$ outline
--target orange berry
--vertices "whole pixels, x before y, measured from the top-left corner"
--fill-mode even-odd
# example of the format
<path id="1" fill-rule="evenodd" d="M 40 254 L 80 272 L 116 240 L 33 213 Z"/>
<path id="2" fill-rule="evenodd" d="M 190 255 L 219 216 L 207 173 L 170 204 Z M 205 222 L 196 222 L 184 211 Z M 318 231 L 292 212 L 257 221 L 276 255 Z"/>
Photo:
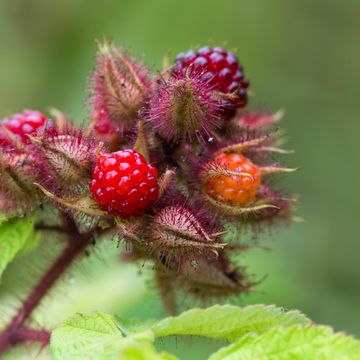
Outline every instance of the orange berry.
<path id="1" fill-rule="evenodd" d="M 218 201 L 228 202 L 232 205 L 248 205 L 256 200 L 256 194 L 261 182 L 261 177 L 260 168 L 240 153 L 220 153 L 214 157 L 213 161 L 220 166 L 225 169 L 241 173 L 248 173 L 251 177 L 240 175 L 220 175 L 205 181 L 204 185 L 206 193 Z"/>

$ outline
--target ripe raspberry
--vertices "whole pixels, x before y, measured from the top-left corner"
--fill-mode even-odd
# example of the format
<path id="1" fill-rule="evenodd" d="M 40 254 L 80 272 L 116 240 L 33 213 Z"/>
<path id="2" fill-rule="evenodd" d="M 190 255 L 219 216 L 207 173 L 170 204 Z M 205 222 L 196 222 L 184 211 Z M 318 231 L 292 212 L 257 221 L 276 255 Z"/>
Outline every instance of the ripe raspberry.
<path id="1" fill-rule="evenodd" d="M 181 53 L 176 57 L 174 69 L 174 73 L 185 73 L 188 68 L 192 68 L 196 71 L 202 72 L 205 79 L 209 79 L 209 84 L 213 86 L 213 89 L 228 94 L 232 93 L 236 95 L 235 99 L 224 100 L 222 105 L 227 109 L 226 113 L 231 117 L 236 109 L 244 107 L 247 102 L 247 90 L 249 86 L 249 81 L 244 77 L 243 68 L 234 54 L 218 47 L 212 48 L 208 47 L 204 47 L 196 51 L 191 50 L 186 53 Z"/>
<path id="2" fill-rule="evenodd" d="M 32 134 L 44 132 L 46 127 L 46 131 L 51 131 L 54 129 L 54 125 L 52 121 L 47 119 L 46 116 L 39 112 L 31 110 L 26 110 L 19 114 L 15 114 L 10 117 L 5 119 L 1 121 L 1 125 L 11 132 L 19 141 L 25 144 L 29 144 L 30 140 L 27 135 Z M 0 146 L 6 147 L 11 146 L 11 142 L 4 130 L 0 128 Z"/>
<path id="3" fill-rule="evenodd" d="M 90 183 L 90 190 L 94 198 L 102 209 L 113 215 L 119 215 L 124 218 L 139 215 L 143 213 L 144 209 L 156 201 L 158 197 L 157 173 L 157 169 L 146 161 L 141 154 L 131 149 L 127 149 L 100 156 L 92 174 L 93 179 Z"/>
<path id="4" fill-rule="evenodd" d="M 261 176 L 259 167 L 251 162 L 248 158 L 239 153 L 221 153 L 215 157 L 214 162 L 225 169 L 249 174 L 252 177 L 231 175 L 220 175 L 212 178 L 204 184 L 206 193 L 217 200 L 227 202 L 233 205 L 247 205 L 256 200 L 256 194 L 261 182 Z"/>

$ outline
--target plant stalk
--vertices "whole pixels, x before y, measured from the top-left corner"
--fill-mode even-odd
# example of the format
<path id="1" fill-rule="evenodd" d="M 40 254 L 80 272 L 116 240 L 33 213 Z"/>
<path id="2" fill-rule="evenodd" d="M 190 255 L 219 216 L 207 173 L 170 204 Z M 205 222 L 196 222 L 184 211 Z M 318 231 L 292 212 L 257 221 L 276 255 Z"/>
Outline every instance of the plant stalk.
<path id="1" fill-rule="evenodd" d="M 80 234 L 75 224 L 72 220 L 68 219 L 67 224 L 68 229 L 71 234 L 66 246 L 51 266 L 41 278 L 22 304 L 20 308 L 8 325 L 0 334 L 0 355 L 4 353 L 10 347 L 20 342 L 28 340 L 39 341 L 46 347 L 50 339 L 50 333 L 46 331 L 42 331 L 29 329 L 23 326 L 26 320 L 27 320 L 49 290 L 71 264 L 76 257 L 85 249 L 90 242 L 93 231 L 82 234 Z"/>

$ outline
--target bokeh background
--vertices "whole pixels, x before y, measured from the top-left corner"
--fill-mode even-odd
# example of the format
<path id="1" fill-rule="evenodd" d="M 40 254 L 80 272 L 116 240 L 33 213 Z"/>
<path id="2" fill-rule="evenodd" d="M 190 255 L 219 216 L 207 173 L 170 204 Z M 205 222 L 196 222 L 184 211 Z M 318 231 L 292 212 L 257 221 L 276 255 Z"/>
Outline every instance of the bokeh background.
<path id="1" fill-rule="evenodd" d="M 174 55 L 193 46 L 209 44 L 224 45 L 236 50 L 250 80 L 254 94 L 249 106 L 275 111 L 281 108 L 287 111 L 281 125 L 287 130 L 287 147 L 297 152 L 287 159 L 289 166 L 301 166 L 301 172 L 281 178 L 282 185 L 299 194 L 300 198 L 297 214 L 307 220 L 264 236 L 263 243 L 272 248 L 271 252 L 255 251 L 243 257 L 251 273 L 268 276 L 255 293 L 242 299 L 242 303 L 272 303 L 289 308 L 298 308 L 317 322 L 331 325 L 360 337 L 360 207 L 359 190 L 360 178 L 359 123 L 360 73 L 359 69 L 360 51 L 360 2 L 356 0 L 331 1 L 325 0 L 222 0 L 142 1 L 108 0 L 0 0 L 0 118 L 28 107 L 43 110 L 52 105 L 68 113 L 77 123 L 86 119 L 87 110 L 85 106 L 87 80 L 94 63 L 96 47 L 94 39 L 108 36 L 144 59 L 156 69 L 160 68 L 163 54 L 169 51 Z M 116 312 L 124 316 L 155 318 L 163 315 L 155 290 L 139 277 L 136 269 L 118 264 L 114 259 L 115 241 L 101 249 L 93 251 L 85 262 L 74 269 L 57 295 L 49 296 L 47 308 L 53 306 L 53 316 L 45 315 L 45 322 L 54 322 L 67 312 L 98 308 Z M 33 254 L 19 259 L 5 274 L 0 300 L 18 293 L 31 284 L 19 269 L 29 266 L 36 273 Z M 52 256 L 52 251 L 41 250 L 43 261 Z M 199 352 L 211 347 L 210 343 L 199 344 Z M 61 316 L 54 315 L 61 303 Z"/>

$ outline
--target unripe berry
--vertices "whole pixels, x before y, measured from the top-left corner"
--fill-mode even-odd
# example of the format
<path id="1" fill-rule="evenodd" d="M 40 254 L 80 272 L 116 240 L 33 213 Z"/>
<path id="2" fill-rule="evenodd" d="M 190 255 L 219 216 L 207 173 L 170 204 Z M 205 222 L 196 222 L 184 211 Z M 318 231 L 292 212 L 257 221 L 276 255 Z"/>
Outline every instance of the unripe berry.
<path id="1" fill-rule="evenodd" d="M 93 179 L 90 183 L 90 190 L 94 198 L 102 210 L 106 211 L 113 215 L 118 215 L 125 218 L 142 214 L 144 210 L 157 200 L 159 192 L 157 181 L 157 169 L 146 161 L 141 154 L 131 149 L 127 149 L 100 156 L 94 169 L 92 175 Z"/>
<path id="2" fill-rule="evenodd" d="M 256 200 L 256 194 L 261 182 L 261 177 L 260 168 L 243 155 L 239 153 L 219 153 L 214 158 L 214 162 L 219 168 L 224 170 L 224 173 L 219 172 L 219 175 L 206 178 L 206 173 L 204 177 L 204 189 L 206 193 L 215 199 L 222 202 L 226 202 L 232 205 L 248 205 Z M 228 175 L 226 174 L 226 170 L 230 170 Z"/>

